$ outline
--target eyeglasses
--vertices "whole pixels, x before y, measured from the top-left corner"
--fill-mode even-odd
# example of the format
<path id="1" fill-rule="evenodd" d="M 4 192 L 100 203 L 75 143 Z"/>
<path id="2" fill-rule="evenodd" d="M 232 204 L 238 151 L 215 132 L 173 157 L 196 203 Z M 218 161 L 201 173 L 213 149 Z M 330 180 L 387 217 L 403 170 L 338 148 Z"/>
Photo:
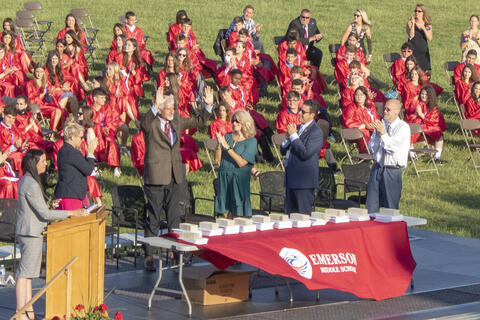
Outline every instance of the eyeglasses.
<path id="1" fill-rule="evenodd" d="M 421 10 L 414 10 L 415 13 L 420 13 L 424 11 Z"/>
<path id="2" fill-rule="evenodd" d="M 302 109 L 298 111 L 300 112 L 298 113 L 307 114 L 314 113 L 309 111 L 308 112 Z"/>
<path id="3" fill-rule="evenodd" d="M 306 20 L 310 19 L 310 16 L 301 16 L 301 19 L 305 19 Z"/>

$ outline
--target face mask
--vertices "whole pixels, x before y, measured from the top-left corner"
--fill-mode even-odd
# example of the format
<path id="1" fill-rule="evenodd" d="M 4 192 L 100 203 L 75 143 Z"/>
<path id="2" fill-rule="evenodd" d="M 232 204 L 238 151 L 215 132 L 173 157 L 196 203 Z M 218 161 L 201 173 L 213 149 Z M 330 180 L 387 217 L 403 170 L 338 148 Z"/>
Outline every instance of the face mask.
<path id="1" fill-rule="evenodd" d="M 231 56 L 225 56 L 224 59 L 226 63 L 229 63 L 231 59 Z"/>

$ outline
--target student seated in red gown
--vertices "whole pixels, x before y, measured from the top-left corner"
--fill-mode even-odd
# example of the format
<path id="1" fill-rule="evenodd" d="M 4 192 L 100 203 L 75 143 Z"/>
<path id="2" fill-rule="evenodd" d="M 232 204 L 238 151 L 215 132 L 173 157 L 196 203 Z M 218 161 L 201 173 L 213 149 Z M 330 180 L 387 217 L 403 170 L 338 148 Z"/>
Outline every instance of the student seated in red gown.
<path id="1" fill-rule="evenodd" d="M 92 108 L 92 114 L 93 130 L 98 140 L 98 145 L 95 151 L 95 155 L 98 161 L 103 162 L 105 161 L 110 166 L 114 168 L 114 175 L 117 177 L 121 175 L 120 164 L 120 153 L 116 141 L 117 128 L 120 122 L 118 113 L 108 103 L 108 93 L 97 87 L 92 93 L 94 102 Z M 88 119 L 88 117 L 85 113 L 83 118 Z"/>
<path id="2" fill-rule="evenodd" d="M 419 67 L 417 60 L 412 54 L 411 56 L 407 57 L 405 61 L 405 65 L 404 66 L 405 72 L 403 76 L 399 76 L 397 84 L 397 91 L 402 93 L 402 89 L 406 82 L 406 76 L 413 68 L 417 66 Z M 423 85 L 427 85 L 427 84 L 431 85 L 434 89 L 437 95 L 439 95 L 443 92 L 443 88 L 436 84 L 431 82 L 429 76 L 422 70 L 421 76 L 423 80 Z"/>
<path id="3" fill-rule="evenodd" d="M 45 74 L 45 65 L 42 63 L 38 63 L 34 68 L 33 79 L 27 82 L 25 88 L 26 94 L 31 103 L 37 104 L 39 106 L 43 116 L 50 119 L 50 130 L 58 131 L 59 127 L 62 114 L 62 109 L 54 104 L 53 99 L 51 102 L 47 97 L 47 93 L 48 89 L 47 82 Z M 68 115 L 68 112 L 63 108 L 63 115 L 65 119 Z"/>
<path id="4" fill-rule="evenodd" d="M 76 18 L 73 14 L 69 14 L 66 16 L 65 23 L 65 28 L 58 32 L 57 39 L 63 39 L 65 38 L 65 34 L 70 30 L 74 31 L 77 36 L 77 37 L 83 45 L 83 48 L 85 51 L 88 50 L 87 42 L 86 37 L 84 32 L 79 26 L 77 22 Z"/>
<path id="5" fill-rule="evenodd" d="M 116 35 L 112 43 L 115 43 L 115 46 L 112 45 L 106 60 L 107 63 L 114 62 L 115 60 L 116 55 L 120 54 L 123 50 L 126 40 L 126 38 L 124 34 L 118 34 L 120 35 Z"/>
<path id="6" fill-rule="evenodd" d="M 354 102 L 345 108 L 342 113 L 342 120 L 343 128 L 357 128 L 361 130 L 365 140 L 365 145 L 362 139 L 357 140 L 359 151 L 360 153 L 366 152 L 368 144 L 370 140 L 371 134 L 374 131 L 373 122 L 380 120 L 377 110 L 373 103 L 368 98 L 369 93 L 367 88 L 360 86 L 355 90 L 354 97 Z"/>
<path id="7" fill-rule="evenodd" d="M 468 119 L 472 119 L 474 118 L 479 120 L 480 122 L 480 81 L 476 81 L 472 86 L 471 89 L 471 93 L 466 102 L 465 107 L 465 117 Z"/>
<path id="8" fill-rule="evenodd" d="M 31 58 L 25 50 L 21 49 L 17 49 L 15 45 L 15 39 L 16 35 L 10 31 L 4 31 L 1 36 L 1 42 L 5 44 L 7 48 L 7 54 L 10 58 L 10 67 L 16 66 L 18 70 L 15 72 L 15 76 L 17 79 L 17 85 L 22 87 L 27 79 L 27 74 L 31 72 L 34 64 Z M 21 92 L 21 88 L 16 91 Z"/>
<path id="9" fill-rule="evenodd" d="M 307 86 L 305 80 L 299 79 L 294 79 L 291 86 L 292 90 L 298 92 L 301 98 L 300 102 L 300 106 L 303 105 L 303 102 L 310 99 L 316 100 L 322 108 L 327 108 L 327 105 L 322 96 L 313 92 L 311 87 L 313 82 L 307 82 Z M 281 103 L 281 109 L 287 108 L 288 105 L 287 96 L 284 96 Z"/>
<path id="10" fill-rule="evenodd" d="M 128 11 L 125 15 L 125 35 L 127 39 L 133 38 L 137 41 L 142 59 L 148 66 L 150 69 L 153 64 L 155 60 L 151 52 L 148 50 L 146 48 L 145 38 L 142 29 L 135 25 L 137 18 L 134 12 Z"/>
<path id="11" fill-rule="evenodd" d="M 418 98 L 413 101 L 406 108 L 405 121 L 411 123 L 417 123 L 421 124 L 422 129 L 426 136 L 429 144 L 434 144 L 436 151 L 434 158 L 436 162 L 440 162 L 443 146 L 443 132 L 448 128 L 442 114 L 437 107 L 437 97 L 434 90 L 430 85 L 426 85 L 421 90 Z M 424 140 L 422 136 L 418 134 L 412 135 L 411 140 L 412 145 L 416 142 Z"/>
<path id="12" fill-rule="evenodd" d="M 165 59 L 164 66 L 158 73 L 157 80 L 157 88 L 162 86 L 165 90 L 165 80 L 166 74 L 171 73 L 178 74 L 179 72 L 179 62 L 177 58 L 177 56 L 174 52 L 170 52 L 166 55 Z"/>
<path id="13" fill-rule="evenodd" d="M 115 56 L 115 61 L 119 66 L 125 83 L 130 95 L 131 95 L 137 99 L 144 96 L 143 86 L 143 82 L 148 81 L 149 77 L 140 54 L 139 47 L 136 40 L 132 38 L 133 39 L 127 39 L 123 48 L 123 51 Z"/>
<path id="14" fill-rule="evenodd" d="M 406 78 L 406 83 L 402 87 L 401 93 L 402 102 L 405 109 L 408 105 L 413 102 L 413 98 L 418 97 L 419 91 L 423 88 L 424 82 L 422 75 L 422 70 L 419 66 L 415 66 L 411 71 L 407 73 Z"/>
<path id="15" fill-rule="evenodd" d="M 50 154 L 53 143 L 52 141 L 46 141 L 43 136 L 42 129 L 36 118 L 36 115 L 31 113 L 29 109 L 29 103 L 28 99 L 25 95 L 21 95 L 16 98 L 16 104 L 17 114 L 15 122 L 15 126 L 20 134 L 22 135 L 22 138 L 28 141 L 28 149 L 39 149 L 45 151 Z"/>
<path id="16" fill-rule="evenodd" d="M 410 42 L 406 42 L 402 45 L 401 50 L 401 57 L 395 60 L 390 69 L 390 71 L 394 85 L 399 89 L 398 85 L 400 80 L 405 78 L 405 63 L 407 58 L 413 54 L 413 46 Z"/>
<path id="17" fill-rule="evenodd" d="M 252 106 L 257 104 L 259 99 L 258 88 L 258 84 L 253 75 L 253 71 L 254 71 L 252 63 L 251 63 L 246 50 L 246 43 L 241 41 L 237 41 L 236 48 L 236 53 L 235 60 L 236 68 L 242 71 L 242 86 L 246 88 L 250 92 L 251 102 Z"/>
<path id="18" fill-rule="evenodd" d="M 129 95 L 124 83 L 121 78 L 120 68 L 116 62 L 112 62 L 107 64 L 104 81 L 106 89 L 109 94 L 110 108 L 118 115 L 117 128 L 120 140 L 120 151 L 123 153 L 128 153 L 128 149 L 126 145 L 129 134 L 128 125 L 130 121 L 133 121 L 138 128 L 140 124 L 138 111 L 135 105 L 135 99 Z"/>
<path id="19" fill-rule="evenodd" d="M 0 151 L 8 154 L 8 157 L 11 161 L 13 170 L 19 172 L 19 177 L 23 176 L 22 175 L 21 168 L 21 163 L 25 153 L 29 147 L 28 140 L 24 139 L 21 132 L 15 127 L 16 115 L 17 115 L 16 106 L 13 104 L 6 104 L 4 109 L 3 116 L 3 120 L 0 124 Z"/>
<path id="20" fill-rule="evenodd" d="M 286 58 L 285 62 L 279 61 L 279 67 L 278 78 L 279 84 L 282 88 L 287 87 L 290 82 L 291 84 L 291 69 L 295 66 L 297 66 L 296 61 L 296 51 L 293 49 L 288 49 L 286 52 Z"/>
<path id="21" fill-rule="evenodd" d="M 477 51 L 473 49 L 467 52 L 466 60 L 455 67 L 453 76 L 455 82 L 461 79 L 462 72 L 465 65 L 470 64 L 474 66 L 478 74 L 480 75 L 480 65 L 479 65 L 475 63 L 477 59 Z"/>
<path id="22" fill-rule="evenodd" d="M 48 55 L 45 71 L 48 87 L 47 94 L 48 95 L 47 100 L 52 101 L 55 105 L 64 110 L 70 111 L 71 113 L 76 114 L 78 108 L 78 104 L 75 96 L 72 91 L 72 84 L 69 80 L 65 78 L 61 64 L 60 55 L 56 50 L 51 50 Z"/>
<path id="23" fill-rule="evenodd" d="M 15 97 L 16 93 L 16 89 L 20 84 L 18 74 L 19 68 L 13 64 L 13 55 L 7 55 L 7 48 L 4 43 L 0 43 L 0 96 Z"/>
<path id="24" fill-rule="evenodd" d="M 6 31 L 14 32 L 12 33 L 16 36 L 14 38 L 15 45 L 15 49 L 18 50 L 24 50 L 20 37 L 15 28 L 15 24 L 12 18 L 11 18 L 8 17 L 3 20 L 2 28 L 3 26 L 3 31 L 1 34 L 0 32 L 0 37 L 4 34 L 2 33 Z"/>
<path id="25" fill-rule="evenodd" d="M 357 46 L 359 39 L 357 33 L 352 32 L 348 35 L 347 42 L 343 45 L 341 45 L 337 51 L 336 56 L 336 60 L 340 60 L 344 59 L 346 51 L 346 47 L 349 46 L 353 46 L 351 47 L 357 48 L 355 55 L 355 59 L 361 63 L 366 66 L 367 64 L 367 60 L 366 62 L 365 56 L 360 46 Z"/>
<path id="26" fill-rule="evenodd" d="M 241 29 L 238 34 L 238 41 L 245 43 L 246 47 L 245 53 L 248 58 L 253 69 L 253 75 L 257 83 L 257 87 L 259 88 L 259 97 L 265 96 L 268 93 L 266 92 L 268 83 L 274 80 L 278 70 L 271 56 L 267 54 L 263 53 L 256 52 L 259 50 L 255 50 L 252 40 L 247 29 Z M 235 43 L 236 48 L 237 43 Z"/>
<path id="27" fill-rule="evenodd" d="M 8 160 L 7 162 L 8 156 L 8 152 L 4 152 L 0 151 L 0 198 L 6 199 L 7 198 L 14 199 L 18 199 L 18 188 L 19 178 L 15 174 Z"/>
<path id="28" fill-rule="evenodd" d="M 301 100 L 300 95 L 297 91 L 292 90 L 285 95 L 287 101 L 288 107 L 282 108 L 278 115 L 276 119 L 276 128 L 278 133 L 286 133 L 288 124 L 290 123 L 294 123 L 297 125 L 301 124 L 299 117 L 300 103 Z"/>
<path id="29" fill-rule="evenodd" d="M 340 91 L 346 88 L 348 81 L 348 77 L 350 73 L 350 64 L 355 58 L 356 52 L 356 48 L 351 46 L 347 46 L 345 51 L 345 55 L 343 59 L 337 59 L 336 62 L 334 73 L 335 78 L 337 82 L 340 87 Z"/>
<path id="30" fill-rule="evenodd" d="M 217 68 L 216 77 L 216 81 L 219 87 L 220 86 L 227 86 L 230 84 L 231 80 L 231 71 L 236 68 L 236 64 L 235 60 L 236 50 L 235 48 L 228 48 L 225 50 L 224 59 L 224 63 L 221 67 Z"/>
<path id="31" fill-rule="evenodd" d="M 214 110 L 214 112 L 216 119 L 210 123 L 209 130 L 209 134 L 211 139 L 216 139 L 218 133 L 220 133 L 222 136 L 232 131 L 231 115 L 232 115 L 230 106 L 225 102 L 221 102 Z"/>
<path id="32" fill-rule="evenodd" d="M 286 62 L 286 58 L 287 50 L 291 49 L 295 50 L 295 64 L 303 67 L 306 64 L 307 60 L 305 49 L 301 42 L 298 39 L 298 32 L 295 30 L 291 30 L 287 35 L 283 41 L 278 45 L 278 56 L 279 60 L 278 65 L 279 67 Z"/>
<path id="33" fill-rule="evenodd" d="M 471 95 L 471 90 L 472 84 L 479 80 L 479 77 L 474 66 L 470 64 L 466 64 L 463 69 L 461 79 L 455 82 L 455 96 L 459 105 L 465 105 Z"/>
<path id="34" fill-rule="evenodd" d="M 181 25 L 185 22 L 190 20 L 187 15 L 186 11 L 184 10 L 179 10 L 176 15 L 176 22 L 169 25 L 169 29 L 167 37 L 167 41 L 168 45 L 170 51 L 176 51 L 177 47 L 176 41 L 176 36 L 181 33 L 188 33 L 188 37 L 189 36 L 196 39 L 194 32 L 192 28 L 187 29 L 189 30 L 183 30 Z"/>

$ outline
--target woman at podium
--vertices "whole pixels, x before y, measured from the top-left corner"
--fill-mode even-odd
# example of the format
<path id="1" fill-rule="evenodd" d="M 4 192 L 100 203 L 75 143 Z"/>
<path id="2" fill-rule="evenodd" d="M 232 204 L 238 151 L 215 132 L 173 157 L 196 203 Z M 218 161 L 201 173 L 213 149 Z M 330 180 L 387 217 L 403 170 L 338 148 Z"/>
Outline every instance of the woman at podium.
<path id="1" fill-rule="evenodd" d="M 97 146 L 98 141 L 94 134 L 85 133 L 84 127 L 76 123 L 71 123 L 65 128 L 63 134 L 65 145 L 58 151 L 58 173 L 59 177 L 54 194 L 56 199 L 60 199 L 59 209 L 66 210 L 70 210 L 88 207 L 88 200 L 87 193 L 88 189 L 87 182 L 87 178 L 94 171 L 95 165 L 95 159 L 94 152 Z M 85 135 L 87 139 L 86 148 L 86 156 L 84 157 L 80 151 Z"/>
<path id="2" fill-rule="evenodd" d="M 46 170 L 47 166 L 46 157 L 43 151 L 34 149 L 30 149 L 22 160 L 22 168 L 24 175 L 20 181 L 18 188 L 18 208 L 17 215 L 16 234 L 19 244 L 21 256 L 17 271 L 16 293 L 17 303 L 17 311 L 21 309 L 32 297 L 32 278 L 39 278 L 41 264 L 43 241 L 43 232 L 49 220 L 64 220 L 70 216 L 83 216 L 87 214 L 87 210 L 83 208 L 69 211 L 63 210 L 50 210 L 46 201 L 47 197 L 45 191 L 42 181 L 41 176 Z M 22 319 L 34 319 L 34 315 L 33 306 L 22 315 Z"/>

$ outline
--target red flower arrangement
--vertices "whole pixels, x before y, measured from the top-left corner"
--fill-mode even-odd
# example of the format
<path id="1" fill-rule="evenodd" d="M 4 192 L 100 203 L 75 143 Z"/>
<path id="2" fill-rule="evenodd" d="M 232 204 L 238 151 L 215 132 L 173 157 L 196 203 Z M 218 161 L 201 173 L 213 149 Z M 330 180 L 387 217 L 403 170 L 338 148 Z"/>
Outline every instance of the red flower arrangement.
<path id="1" fill-rule="evenodd" d="M 123 320 L 123 316 L 120 312 L 116 312 L 114 318 L 110 318 L 107 312 L 108 310 L 108 306 L 104 304 L 101 304 L 92 308 L 93 307 L 88 307 L 88 311 L 83 304 L 77 304 L 74 309 L 75 313 L 70 315 L 72 320 Z M 56 316 L 51 319 L 54 320 L 58 320 L 62 319 L 58 316 Z M 65 315 L 62 317 L 65 319 Z"/>

